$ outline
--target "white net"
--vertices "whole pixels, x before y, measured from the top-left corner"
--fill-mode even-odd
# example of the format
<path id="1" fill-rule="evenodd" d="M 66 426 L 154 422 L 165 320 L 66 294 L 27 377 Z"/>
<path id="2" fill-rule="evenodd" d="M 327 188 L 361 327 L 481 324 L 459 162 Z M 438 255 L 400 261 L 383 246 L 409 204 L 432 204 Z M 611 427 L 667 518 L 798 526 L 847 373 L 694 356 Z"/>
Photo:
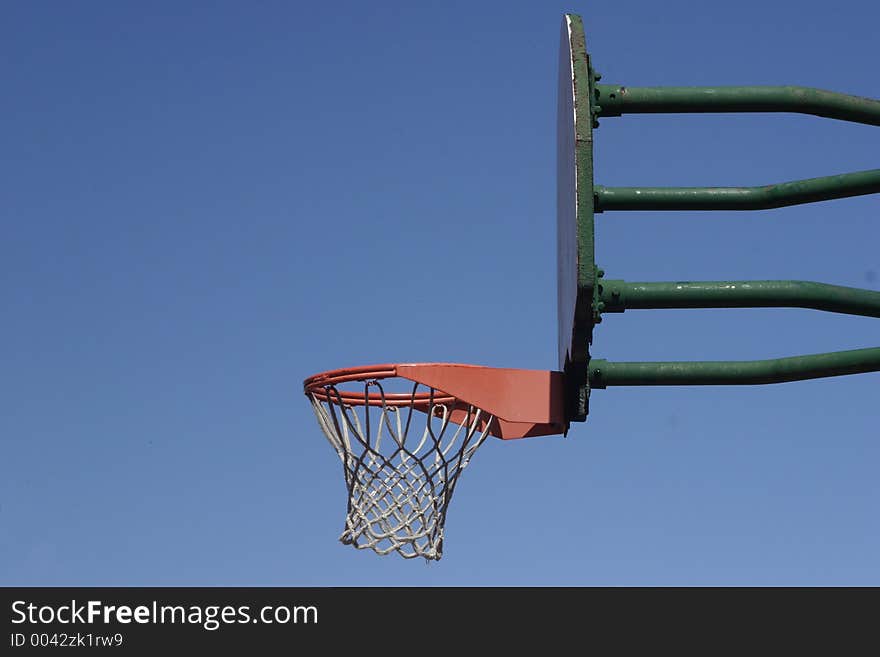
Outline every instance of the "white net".
<path id="1" fill-rule="evenodd" d="M 364 393 L 360 404 L 351 404 L 351 393 L 342 394 L 332 385 L 323 386 L 323 394 L 309 394 L 321 428 L 342 461 L 349 497 L 345 528 L 339 540 L 360 549 L 371 549 L 381 555 L 396 552 L 405 558 L 441 559 L 446 513 L 458 478 L 474 453 L 486 438 L 494 418 L 480 410 L 431 388 L 421 389 L 417 383 L 408 394 L 387 394 L 379 380 L 364 382 Z"/>

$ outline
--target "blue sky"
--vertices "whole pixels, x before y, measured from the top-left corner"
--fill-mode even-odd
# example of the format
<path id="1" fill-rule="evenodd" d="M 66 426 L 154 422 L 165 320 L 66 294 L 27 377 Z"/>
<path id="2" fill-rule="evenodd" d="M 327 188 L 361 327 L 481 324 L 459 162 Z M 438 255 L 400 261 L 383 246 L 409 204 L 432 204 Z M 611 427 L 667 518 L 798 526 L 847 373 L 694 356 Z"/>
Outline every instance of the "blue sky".
<path id="1" fill-rule="evenodd" d="M 357 551 L 338 543 L 346 502 L 340 467 L 300 390 L 302 378 L 325 369 L 382 362 L 445 361 L 540 369 L 555 367 L 555 89 L 559 28 L 563 11 L 583 14 L 590 50 L 605 82 L 634 85 L 801 84 L 879 98 L 875 2 L 744 1 L 738 4 L 683 2 L 508 2 L 8 3 L 0 27 L 0 78 L 4 86 L 0 144 L 0 291 L 3 301 L 0 348 L 0 585 L 285 585 L 880 584 L 878 374 L 751 388 L 614 389 L 595 392 L 588 423 L 574 425 L 568 436 L 484 444 L 463 476 L 450 510 L 444 559 L 431 564 Z M 597 258 L 610 277 L 635 280 L 800 279 L 880 289 L 880 198 L 863 197 L 757 213 L 606 213 L 597 220 Z M 878 167 L 880 130 L 792 115 L 629 116 L 604 120 L 596 136 L 596 183 L 610 185 L 755 185 Z M 610 317 L 595 331 L 594 354 L 612 360 L 752 359 L 879 345 L 878 321 L 801 310 L 636 311 Z"/>

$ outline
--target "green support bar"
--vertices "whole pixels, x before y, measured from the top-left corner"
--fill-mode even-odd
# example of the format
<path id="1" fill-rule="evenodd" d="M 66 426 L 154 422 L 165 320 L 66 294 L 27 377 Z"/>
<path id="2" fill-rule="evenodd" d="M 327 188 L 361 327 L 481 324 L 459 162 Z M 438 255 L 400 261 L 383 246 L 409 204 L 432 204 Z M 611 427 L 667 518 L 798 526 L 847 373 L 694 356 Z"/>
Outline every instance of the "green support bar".
<path id="1" fill-rule="evenodd" d="M 738 112 L 783 112 L 800 113 L 876 126 L 880 126 L 880 101 L 872 99 L 811 88 L 795 86 L 733 86 L 711 87 L 631 87 L 598 84 L 596 90 L 599 117 L 610 117 L 638 113 L 715 113 Z"/>
<path id="2" fill-rule="evenodd" d="M 599 288 L 599 312 L 618 313 L 630 309 L 730 308 L 765 307 L 803 308 L 831 312 L 880 318 L 880 292 L 806 281 L 716 281 L 694 282 L 627 282 L 619 280 L 601 280 Z"/>
<path id="3" fill-rule="evenodd" d="M 769 384 L 880 371 L 880 347 L 776 359 L 751 361 L 662 362 L 614 362 L 597 359 L 592 360 L 589 367 L 589 381 L 591 387 L 600 389 L 612 386 L 711 385 L 746 385 Z"/>
<path id="4" fill-rule="evenodd" d="M 595 186 L 594 191 L 596 212 L 622 210 L 664 211 L 669 210 L 761 210 L 856 196 L 880 192 L 880 168 L 865 171 L 755 187 L 693 187 L 671 188 L 636 187 L 611 187 Z"/>
<path id="5" fill-rule="evenodd" d="M 598 313 L 621 312 L 630 309 L 753 307 L 795 307 L 880 318 L 880 292 L 802 281 L 729 281 L 633 283 L 603 279 L 599 284 L 594 310 Z M 595 86 L 595 117 L 610 117 L 633 113 L 783 112 L 791 112 L 880 126 L 880 101 L 804 87 L 627 87 L 601 84 Z M 757 361 L 658 362 L 611 362 L 594 358 L 587 369 L 591 388 L 630 385 L 744 385 L 767 384 L 880 371 L 880 347 Z M 596 212 L 608 210 L 761 210 L 880 192 L 880 169 L 757 187 L 690 187 L 686 188 L 594 187 L 594 203 Z"/>
<path id="6" fill-rule="evenodd" d="M 628 282 L 617 280 L 602 280 L 598 292 L 598 310 L 603 313 L 621 312 L 630 309 L 793 307 L 880 318 L 880 292 L 804 281 L 719 281 L 697 282 Z M 759 361 L 659 362 L 613 362 L 595 359 L 589 365 L 590 386 L 597 389 L 612 386 L 706 385 L 748 385 L 778 383 L 834 376 L 880 371 L 880 348 L 863 349 Z"/>

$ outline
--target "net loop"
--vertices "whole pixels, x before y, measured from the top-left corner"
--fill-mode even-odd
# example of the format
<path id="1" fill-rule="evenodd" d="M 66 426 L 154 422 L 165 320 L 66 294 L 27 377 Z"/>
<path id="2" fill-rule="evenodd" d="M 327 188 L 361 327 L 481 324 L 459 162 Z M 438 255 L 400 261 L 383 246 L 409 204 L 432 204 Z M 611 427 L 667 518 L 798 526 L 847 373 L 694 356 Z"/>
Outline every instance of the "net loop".
<path id="1" fill-rule="evenodd" d="M 348 505 L 345 524 L 340 540 L 359 549 L 370 549 L 381 555 L 394 552 L 407 559 L 420 557 L 430 560 L 441 559 L 447 510 L 460 474 L 489 433 L 495 418 L 476 407 L 430 387 L 415 383 L 408 394 L 386 394 L 382 381 L 372 377 L 363 381 L 363 395 L 340 391 L 332 381 L 308 393 L 320 427 L 342 462 L 348 494 Z"/>

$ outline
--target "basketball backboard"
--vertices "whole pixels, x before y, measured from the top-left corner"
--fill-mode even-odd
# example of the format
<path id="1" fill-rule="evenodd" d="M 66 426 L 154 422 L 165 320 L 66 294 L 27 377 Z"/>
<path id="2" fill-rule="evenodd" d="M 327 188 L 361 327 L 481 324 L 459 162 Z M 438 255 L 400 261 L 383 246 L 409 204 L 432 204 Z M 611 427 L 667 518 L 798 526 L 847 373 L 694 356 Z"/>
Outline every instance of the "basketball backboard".
<path id="1" fill-rule="evenodd" d="M 594 299 L 597 275 L 594 253 L 594 205 L 592 147 L 593 114 L 591 105 L 594 82 L 586 47 L 582 18 L 567 13 L 562 22 L 559 62 L 557 133 L 557 217 L 558 325 L 559 369 L 565 372 L 566 390 L 566 415 L 568 420 L 583 421 L 587 416 L 589 393 L 587 375 L 594 320 Z"/>
<path id="2" fill-rule="evenodd" d="M 310 400 L 321 429 L 343 463 L 349 498 L 341 542 L 382 554 L 397 553 L 406 558 L 439 559 L 443 552 L 445 515 L 460 474 L 488 435 L 506 440 L 566 433 L 570 422 L 586 420 L 591 387 L 683 385 L 754 385 L 880 371 L 880 347 L 759 361 L 617 362 L 591 358 L 592 333 L 602 313 L 639 309 L 684 308 L 797 307 L 880 318 L 880 292 L 800 281 L 639 282 L 606 279 L 595 263 L 594 212 L 612 210 L 759 209 L 880 192 L 880 169 L 756 188 L 634 188 L 593 186 L 592 133 L 600 116 L 658 112 L 795 111 L 880 126 L 880 101 L 793 87 L 640 88 L 600 85 L 587 53 L 582 18 L 572 14 L 563 18 L 559 60 L 557 133 L 558 369 L 562 371 L 524 370 L 453 363 L 400 363 L 343 368 L 315 374 L 304 381 L 304 392 Z"/>

